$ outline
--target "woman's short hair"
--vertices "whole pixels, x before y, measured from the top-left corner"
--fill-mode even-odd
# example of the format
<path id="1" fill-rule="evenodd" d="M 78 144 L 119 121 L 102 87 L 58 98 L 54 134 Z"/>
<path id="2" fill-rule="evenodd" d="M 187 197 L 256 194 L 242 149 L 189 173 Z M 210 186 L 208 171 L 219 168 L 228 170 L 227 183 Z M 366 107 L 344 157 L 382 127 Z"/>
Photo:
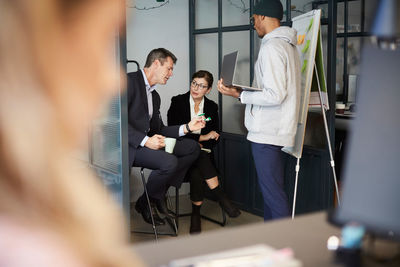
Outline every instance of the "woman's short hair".
<path id="1" fill-rule="evenodd" d="M 208 88 L 211 88 L 213 83 L 213 75 L 209 72 L 205 70 L 200 70 L 196 72 L 192 75 L 192 81 L 195 78 L 203 78 L 207 81 L 208 85 Z"/>

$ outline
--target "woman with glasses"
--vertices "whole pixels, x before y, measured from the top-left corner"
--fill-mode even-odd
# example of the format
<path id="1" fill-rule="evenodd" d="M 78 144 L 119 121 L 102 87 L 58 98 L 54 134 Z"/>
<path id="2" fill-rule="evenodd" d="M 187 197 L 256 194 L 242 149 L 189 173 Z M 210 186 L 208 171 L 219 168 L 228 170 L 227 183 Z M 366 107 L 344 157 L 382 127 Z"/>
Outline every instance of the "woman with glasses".
<path id="1" fill-rule="evenodd" d="M 219 128 L 218 107 L 216 103 L 205 96 L 212 90 L 213 77 L 211 73 L 204 70 L 200 70 L 193 74 L 189 92 L 175 96 L 171 100 L 171 105 L 168 111 L 168 125 L 179 125 L 185 123 L 198 116 L 205 116 L 207 122 L 205 127 L 198 131 L 194 131 L 184 137 L 189 138 L 197 141 L 202 149 L 199 158 L 193 164 L 187 174 L 186 180 L 190 182 L 190 196 L 192 203 L 192 210 L 190 232 L 192 234 L 201 232 L 200 210 L 204 197 L 206 184 L 211 191 L 217 198 L 224 211 L 231 217 L 236 217 L 240 215 L 240 211 L 231 202 L 225 195 L 218 181 L 218 172 L 214 163 L 212 151 L 219 138 Z"/>

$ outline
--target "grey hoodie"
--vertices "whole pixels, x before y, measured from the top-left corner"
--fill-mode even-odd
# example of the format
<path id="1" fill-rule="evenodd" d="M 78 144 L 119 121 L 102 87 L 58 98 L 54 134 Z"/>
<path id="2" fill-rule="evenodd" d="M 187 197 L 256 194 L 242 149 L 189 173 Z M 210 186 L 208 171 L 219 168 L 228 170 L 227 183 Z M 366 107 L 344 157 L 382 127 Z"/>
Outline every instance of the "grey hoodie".
<path id="1" fill-rule="evenodd" d="M 293 146 L 296 132 L 299 113 L 301 78 L 299 55 L 296 48 L 297 40 L 297 33 L 295 29 L 286 26 L 282 26 L 277 28 L 263 37 L 257 61 L 255 65 L 255 87 L 262 88 L 262 91 L 244 91 L 241 95 L 241 102 L 246 104 L 245 119 L 245 125 L 248 131 L 247 139 L 253 142 L 265 144 L 269 144 L 281 146 Z"/>

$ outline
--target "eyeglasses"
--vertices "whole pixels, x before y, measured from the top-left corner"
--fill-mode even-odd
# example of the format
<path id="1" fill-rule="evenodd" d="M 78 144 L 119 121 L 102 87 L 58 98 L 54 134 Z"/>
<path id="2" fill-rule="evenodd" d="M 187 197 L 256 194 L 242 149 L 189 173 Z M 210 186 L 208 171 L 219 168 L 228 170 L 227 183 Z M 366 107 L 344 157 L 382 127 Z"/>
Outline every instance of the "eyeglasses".
<path id="1" fill-rule="evenodd" d="M 208 88 L 208 86 L 202 84 L 198 84 L 197 82 L 193 80 L 191 83 L 191 86 L 195 87 L 194 88 L 198 87 L 200 89 L 204 90 Z"/>
<path id="2" fill-rule="evenodd" d="M 253 16 L 251 16 L 250 19 L 250 25 L 254 26 L 255 24 L 255 20 Z"/>

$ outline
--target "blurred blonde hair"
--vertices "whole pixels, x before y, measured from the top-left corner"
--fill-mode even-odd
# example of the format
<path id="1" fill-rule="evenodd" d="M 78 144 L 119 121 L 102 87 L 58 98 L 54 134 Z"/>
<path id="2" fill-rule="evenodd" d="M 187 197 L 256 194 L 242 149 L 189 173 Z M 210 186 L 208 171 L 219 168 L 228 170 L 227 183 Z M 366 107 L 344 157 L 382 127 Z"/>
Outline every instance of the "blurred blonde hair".
<path id="1" fill-rule="evenodd" d="M 59 26 L 74 18 L 73 13 L 81 4 L 94 0 L 36 0 L 0 0 L 0 178 L 0 214 L 13 218 L 28 228 L 42 228 L 54 232 L 64 239 L 71 248 L 88 266 L 114 266 L 141 265 L 140 261 L 134 258 L 128 246 L 128 234 L 125 230 L 122 215 L 101 184 L 85 167 L 72 158 L 72 153 L 76 147 L 77 141 L 62 109 L 55 100 L 55 95 L 60 93 L 64 96 L 67 92 L 58 92 L 63 88 L 57 87 L 52 76 L 55 72 L 45 55 L 52 47 L 52 36 L 60 30 Z"/>

